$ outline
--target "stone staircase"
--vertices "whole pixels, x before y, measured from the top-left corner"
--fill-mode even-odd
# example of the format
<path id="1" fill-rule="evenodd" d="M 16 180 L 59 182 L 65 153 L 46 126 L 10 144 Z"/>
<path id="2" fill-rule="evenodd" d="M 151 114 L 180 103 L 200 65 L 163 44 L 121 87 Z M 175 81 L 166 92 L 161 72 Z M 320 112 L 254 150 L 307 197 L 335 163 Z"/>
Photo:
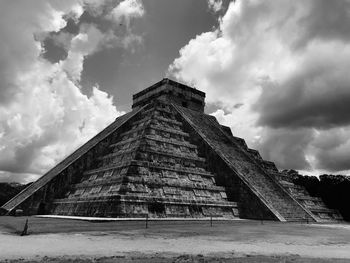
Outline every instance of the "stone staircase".
<path id="1" fill-rule="evenodd" d="M 285 172 L 274 172 L 273 174 L 280 183 L 296 200 L 313 214 L 317 222 L 336 222 L 343 221 L 343 218 L 337 210 L 328 208 L 320 197 L 314 197 L 309 194 L 305 187 L 293 183 L 293 176 Z"/>
<path id="2" fill-rule="evenodd" d="M 223 130 L 218 122 L 213 117 L 174 105 L 174 106 L 181 115 L 210 146 L 232 169 L 232 170 L 259 198 L 278 219 L 282 221 L 302 221 L 306 220 L 315 221 L 314 216 L 293 198 L 286 189 L 260 165 L 251 155 L 242 139 L 230 136 Z"/>
<path id="3" fill-rule="evenodd" d="M 285 172 L 280 172 L 277 168 L 274 163 L 269 161 L 263 160 L 258 151 L 252 149 L 248 149 L 243 139 L 240 139 L 241 146 L 246 148 L 251 157 L 255 159 L 265 171 L 271 175 L 289 192 L 292 197 L 298 201 L 302 206 L 313 214 L 317 222 L 336 222 L 344 220 L 337 210 L 328 208 L 320 197 L 314 197 L 309 194 L 305 187 L 299 185 L 293 184 L 293 176 Z"/>
<path id="4" fill-rule="evenodd" d="M 273 162 L 263 160 L 258 151 L 248 148 L 244 140 L 233 136 L 230 128 L 219 124 L 215 117 L 204 114 L 205 93 L 169 79 L 164 79 L 159 82 L 133 95 L 132 111 L 118 118 L 114 122 L 1 207 L 0 214 L 8 214 L 18 208 L 28 215 L 45 213 L 49 214 L 112 217 L 210 217 L 208 216 L 231 218 L 238 217 L 286 221 L 336 221 L 342 219 L 337 211 L 327 208 L 320 198 L 310 196 L 304 188 L 297 185 L 280 173 Z"/>

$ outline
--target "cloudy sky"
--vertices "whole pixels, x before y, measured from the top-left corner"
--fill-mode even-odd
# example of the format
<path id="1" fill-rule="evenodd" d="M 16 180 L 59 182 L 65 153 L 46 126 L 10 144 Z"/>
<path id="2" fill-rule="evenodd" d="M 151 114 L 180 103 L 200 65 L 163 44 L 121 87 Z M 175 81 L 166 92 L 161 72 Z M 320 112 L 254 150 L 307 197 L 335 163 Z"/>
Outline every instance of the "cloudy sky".
<path id="1" fill-rule="evenodd" d="M 309 174 L 332 173 L 350 173 L 350 0 L 236 0 L 142 0 L 0 0 L 0 181 L 28 182 L 36 179 L 73 150 L 93 136 L 120 115 L 130 110 L 132 95 L 167 76 L 195 87 L 207 93 L 206 112 L 217 117 L 221 123 L 230 126 L 234 134 L 245 139 L 250 147 L 258 149 L 264 158 L 275 162 L 280 169 L 293 168 Z"/>

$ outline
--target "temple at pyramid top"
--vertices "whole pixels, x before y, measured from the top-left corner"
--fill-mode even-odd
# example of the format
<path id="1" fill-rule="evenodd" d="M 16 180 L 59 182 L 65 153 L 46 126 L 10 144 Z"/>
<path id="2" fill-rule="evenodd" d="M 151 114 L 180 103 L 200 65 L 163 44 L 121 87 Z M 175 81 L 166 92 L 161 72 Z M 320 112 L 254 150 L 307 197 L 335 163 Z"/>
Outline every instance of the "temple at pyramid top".
<path id="1" fill-rule="evenodd" d="M 158 99 L 171 102 L 183 107 L 188 108 L 195 111 L 204 112 L 205 100 L 205 93 L 180 83 L 164 78 L 164 79 L 149 87 L 133 95 L 133 103 L 132 108 L 137 109 L 151 102 L 155 99 Z"/>

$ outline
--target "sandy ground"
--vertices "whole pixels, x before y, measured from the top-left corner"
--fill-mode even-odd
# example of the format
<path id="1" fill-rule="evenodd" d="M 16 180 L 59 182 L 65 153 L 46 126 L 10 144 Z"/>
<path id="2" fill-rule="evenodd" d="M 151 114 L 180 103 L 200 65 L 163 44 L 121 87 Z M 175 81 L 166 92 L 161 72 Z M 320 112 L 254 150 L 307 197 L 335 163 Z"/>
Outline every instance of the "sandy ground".
<path id="1" fill-rule="evenodd" d="M 350 225 L 344 224 L 335 225 L 297 224 L 288 223 L 248 221 L 214 222 L 212 228 L 208 221 L 194 222 L 166 222 L 149 222 L 147 230 L 144 222 L 110 222 L 96 223 L 72 220 L 40 218 L 29 218 L 29 235 L 21 237 L 18 234 L 23 227 L 26 217 L 0 217 L 0 261 L 17 262 L 29 261 L 36 262 L 178 262 L 350 262 Z"/>

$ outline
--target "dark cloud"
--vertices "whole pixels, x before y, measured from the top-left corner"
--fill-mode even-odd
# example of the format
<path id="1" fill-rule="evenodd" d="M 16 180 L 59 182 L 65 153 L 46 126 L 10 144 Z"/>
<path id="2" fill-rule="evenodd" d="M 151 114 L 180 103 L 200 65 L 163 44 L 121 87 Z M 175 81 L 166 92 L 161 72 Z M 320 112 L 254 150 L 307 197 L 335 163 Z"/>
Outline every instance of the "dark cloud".
<path id="1" fill-rule="evenodd" d="M 43 172 L 37 167 L 32 167 L 32 163 L 39 157 L 43 148 L 48 145 L 55 142 L 59 137 L 61 133 L 54 129 L 47 129 L 44 134 L 29 137 L 24 140 L 20 143 L 16 142 L 12 142 L 16 145 L 11 145 L 14 149 L 7 149 L 7 155 L 0 157 L 0 171 L 4 171 L 12 173 L 38 173 Z M 11 129 L 6 123 L 6 121 L 0 121 L 0 127 L 8 127 L 4 130 L 4 134 L 11 134 Z"/>
<path id="2" fill-rule="evenodd" d="M 332 149 L 328 151 L 318 151 L 316 155 L 317 159 L 317 164 L 319 168 L 334 172 L 350 170 L 350 145 L 348 144 L 347 143 L 346 147 L 342 146 L 341 147 Z"/>
<path id="3" fill-rule="evenodd" d="M 293 59 L 300 62 L 286 77 L 273 81 L 268 78 L 262 83 L 263 91 L 254 109 L 259 113 L 258 125 L 266 127 L 261 147 L 264 154 L 276 161 L 279 166 L 285 168 L 308 169 L 307 155 L 312 156 L 314 168 L 336 172 L 350 169 L 350 154 L 349 133 L 344 131 L 349 131 L 350 119 L 350 80 L 348 69 L 350 65 L 349 53 L 350 27 L 350 1 L 339 1 L 315 0 L 307 4 L 311 4 L 306 15 L 302 16 L 297 22 L 300 33 L 291 43 L 290 49 L 294 54 Z M 282 157 L 275 153 L 280 153 Z"/>
<path id="4" fill-rule="evenodd" d="M 80 30 L 79 25 L 75 19 L 68 18 L 66 21 L 67 21 L 67 22 L 66 26 L 60 31 L 66 32 L 71 34 L 76 35 L 78 34 Z M 81 18 L 81 16 L 79 19 L 80 22 Z"/>
<path id="5" fill-rule="evenodd" d="M 74 36 L 78 35 L 80 31 L 80 23 L 74 19 L 68 17 L 66 21 L 67 25 L 60 30 L 61 31 L 55 32 L 48 32 L 42 37 L 37 40 L 42 43 L 43 51 L 42 56 L 46 59 L 53 63 L 59 62 L 60 61 L 66 59 L 71 42 Z"/>
<path id="6" fill-rule="evenodd" d="M 180 55 L 169 68 L 176 78 L 187 83 L 193 83 L 205 89 L 211 102 L 216 102 L 208 107 L 216 111 L 216 116 L 240 135 L 248 140 L 248 144 L 255 146 L 260 149 L 263 157 L 277 163 L 279 168 L 344 170 L 349 168 L 348 159 L 350 146 L 347 142 L 350 132 L 350 1 L 337 0 L 333 1 L 325 0 L 291 1 L 285 0 L 275 1 L 271 0 L 253 1 L 238 0 L 230 4 L 217 29 L 202 34 L 193 39 L 180 50 Z M 219 110 L 222 105 L 230 109 L 233 115 Z M 242 101 L 245 106 L 237 107 Z"/>
<path id="7" fill-rule="evenodd" d="M 305 47 L 310 42 L 316 40 L 324 40 L 328 41 L 332 39 L 342 40 L 342 41 L 346 42 L 350 40 L 350 2 L 346 0 L 313 0 L 306 4 L 312 4 L 309 8 L 310 12 L 304 16 L 297 22 L 301 33 L 293 45 L 298 48 Z"/>
<path id="8" fill-rule="evenodd" d="M 297 71 L 290 75 L 286 81 L 279 83 L 274 83 L 268 80 L 263 83 L 263 91 L 259 100 L 255 106 L 255 108 L 260 114 L 259 124 L 265 126 L 276 128 L 288 127 L 292 128 L 303 127 L 311 127 L 321 129 L 327 129 L 342 126 L 350 125 L 350 115 L 348 114 L 350 110 L 350 77 L 348 73 L 348 69 L 350 65 L 350 60 L 347 56 L 350 51 L 342 53 L 326 54 L 313 54 L 307 55 L 305 61 L 301 64 Z"/>
<path id="9" fill-rule="evenodd" d="M 234 109 L 236 109 L 240 108 L 243 104 L 244 103 L 239 103 L 234 105 L 233 107 L 229 107 L 229 106 L 224 104 L 220 102 L 217 102 L 213 103 L 206 103 L 205 108 L 205 112 L 209 114 L 210 114 L 217 111 L 218 110 L 222 110 L 225 116 L 232 113 Z"/>
<path id="10" fill-rule="evenodd" d="M 3 171 L 0 171 L 0 182 L 17 182 L 25 184 L 33 181 L 37 179 L 38 177 L 38 175 L 27 173 L 15 173 Z"/>
<path id="11" fill-rule="evenodd" d="M 96 52 L 104 42 L 115 36 L 101 32 L 92 25 L 79 25 L 79 33 L 73 24 L 66 24 L 67 20 L 61 15 L 68 14 L 78 20 L 83 8 L 83 2 L 63 1 L 38 1 L 31 3 L 24 1 L 0 2 L 0 9 L 0 161 L 0 180 L 17 180 L 24 181 L 31 177 L 42 174 L 78 146 L 89 139 L 119 115 L 109 95 L 95 87 L 89 96 L 82 93 L 80 88 L 79 78 L 83 69 L 84 58 Z M 103 1 L 97 1 L 97 5 L 103 4 Z M 124 34 L 119 40 L 124 40 Z"/>
<path id="12" fill-rule="evenodd" d="M 12 173 L 34 172 L 36 172 L 37 173 L 41 171 L 30 171 L 30 167 L 34 159 L 38 156 L 39 150 L 40 145 L 37 145 L 34 143 L 24 146 L 17 147 L 12 155 L 6 156 L 9 158 L 2 158 L 0 161 L 0 170 Z"/>
<path id="13" fill-rule="evenodd" d="M 48 37 L 50 38 L 46 38 L 42 43 L 44 50 L 42 54 L 43 57 L 49 61 L 53 63 L 59 62 L 60 61 L 66 59 L 67 55 L 68 55 L 67 50 L 65 47 L 57 43 L 57 42 L 54 37 Z"/>
<path id="14" fill-rule="evenodd" d="M 317 131 L 315 138 L 310 144 L 310 148 L 315 156 L 316 164 L 319 168 L 333 172 L 338 171 L 344 171 L 350 169 L 350 127 L 339 128 L 329 129 L 330 130 Z"/>
<path id="15" fill-rule="evenodd" d="M 211 29 L 213 25 L 218 23 L 214 16 L 208 12 L 208 7 L 206 1 L 190 0 L 164 0 L 160 1 L 156 0 L 143 1 L 145 12 L 145 16 L 142 22 L 133 24 L 135 33 L 142 35 L 143 40 L 139 48 L 131 52 L 123 50 L 117 47 L 109 50 L 102 50 L 86 58 L 82 75 L 83 89 L 90 89 L 91 85 L 99 84 L 100 88 L 110 94 L 114 95 L 118 109 L 129 111 L 131 106 L 131 95 L 151 85 L 165 77 L 165 73 L 169 65 L 178 54 L 180 48 L 186 44 L 188 40 L 200 33 Z M 99 20 L 90 13 L 86 12 L 80 19 L 86 23 L 98 23 L 103 30 L 108 28 L 106 21 Z"/>
<path id="16" fill-rule="evenodd" d="M 243 106 L 245 104 L 241 103 L 236 103 L 234 106 L 235 109 L 237 109 Z"/>
<path id="17" fill-rule="evenodd" d="M 306 129 L 291 130 L 287 129 L 265 129 L 263 133 L 261 141 L 256 145 L 260 152 L 263 158 L 267 160 L 273 160 L 280 169 L 301 169 L 306 170 L 310 168 L 310 165 L 308 161 L 305 156 L 305 145 L 309 144 L 312 139 L 313 139 L 314 135 L 313 131 Z"/>
<path id="18" fill-rule="evenodd" d="M 312 156 L 314 168 L 336 172 L 350 169 L 350 146 L 347 142 L 349 138 L 350 113 L 350 77 L 347 71 L 350 65 L 348 49 L 341 44 L 331 44 L 316 48 L 312 51 L 307 51 L 297 69 L 283 81 L 278 83 L 265 78 L 263 85 L 263 91 L 254 109 L 259 113 L 258 125 L 266 127 L 262 145 L 263 153 L 277 162 L 278 166 L 283 168 L 308 169 L 306 155 Z M 309 136 L 316 132 L 317 136 Z"/>

